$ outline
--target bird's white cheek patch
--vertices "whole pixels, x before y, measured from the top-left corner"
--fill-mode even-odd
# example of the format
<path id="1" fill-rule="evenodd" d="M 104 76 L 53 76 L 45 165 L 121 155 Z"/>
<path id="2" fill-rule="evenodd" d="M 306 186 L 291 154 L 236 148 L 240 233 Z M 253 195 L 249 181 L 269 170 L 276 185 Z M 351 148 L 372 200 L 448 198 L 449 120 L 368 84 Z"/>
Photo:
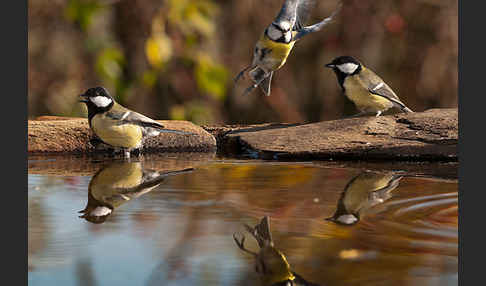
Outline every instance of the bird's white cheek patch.
<path id="1" fill-rule="evenodd" d="M 286 21 L 284 21 L 280 23 L 280 28 L 281 26 L 282 30 L 286 31 L 290 30 L 291 25 L 290 22 Z"/>
<path id="2" fill-rule="evenodd" d="M 105 216 L 111 213 L 112 211 L 108 207 L 102 206 L 98 206 L 100 207 L 96 207 L 90 214 L 93 216 Z"/>
<path id="3" fill-rule="evenodd" d="M 91 97 L 90 100 L 93 103 L 98 107 L 105 107 L 111 104 L 112 100 L 109 98 L 102 96 L 98 96 L 94 97 Z"/>
<path id="4" fill-rule="evenodd" d="M 286 32 L 285 35 L 285 42 L 287 42 L 287 43 L 291 41 L 291 32 Z"/>
<path id="5" fill-rule="evenodd" d="M 350 214 L 345 214 L 347 215 L 342 215 L 337 218 L 337 222 L 338 221 L 344 224 L 352 224 L 356 222 L 357 220 L 358 219 L 354 216 Z"/>
<path id="6" fill-rule="evenodd" d="M 268 28 L 268 32 L 267 32 L 270 39 L 275 40 L 279 39 L 282 35 L 282 32 L 280 31 L 272 25 Z"/>
<path id="7" fill-rule="evenodd" d="M 346 64 L 337 65 L 337 68 L 343 72 L 343 73 L 350 74 L 354 73 L 358 67 L 358 65 L 353 63 L 344 63 Z"/>

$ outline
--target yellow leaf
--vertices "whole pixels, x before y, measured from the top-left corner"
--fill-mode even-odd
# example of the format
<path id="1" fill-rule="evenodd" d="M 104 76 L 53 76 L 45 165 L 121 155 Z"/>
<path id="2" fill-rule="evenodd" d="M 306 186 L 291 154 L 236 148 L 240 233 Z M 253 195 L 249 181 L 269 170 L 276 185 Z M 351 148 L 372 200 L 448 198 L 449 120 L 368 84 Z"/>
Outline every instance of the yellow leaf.
<path id="1" fill-rule="evenodd" d="M 164 63 L 165 63 L 171 58 L 172 54 L 172 44 L 170 39 L 164 34 L 158 34 L 153 36 L 146 41 L 145 50 L 147 58 L 150 64 L 155 67 L 158 68 L 162 67 Z"/>

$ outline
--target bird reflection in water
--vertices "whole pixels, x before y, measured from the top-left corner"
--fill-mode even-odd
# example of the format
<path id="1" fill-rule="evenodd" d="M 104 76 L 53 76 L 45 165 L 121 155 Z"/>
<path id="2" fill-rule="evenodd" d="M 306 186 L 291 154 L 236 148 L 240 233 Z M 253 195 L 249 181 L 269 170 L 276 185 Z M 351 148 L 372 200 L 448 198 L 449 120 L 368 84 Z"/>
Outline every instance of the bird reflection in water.
<path id="1" fill-rule="evenodd" d="M 143 168 L 142 162 L 114 162 L 99 170 L 92 178 L 89 184 L 88 191 L 88 201 L 85 209 L 78 212 L 84 214 L 79 217 L 85 219 L 90 222 L 98 224 L 103 223 L 112 214 L 113 210 L 130 200 L 138 197 L 149 192 L 162 183 L 167 176 L 189 172 L 193 170 L 192 168 L 181 170 L 164 172 L 160 172 Z"/>
<path id="2" fill-rule="evenodd" d="M 360 221 L 366 211 L 377 205 L 382 203 L 391 198 L 392 196 L 391 192 L 398 186 L 403 174 L 395 172 L 380 172 L 364 171 L 352 179 L 346 186 L 338 201 L 337 208 L 333 216 L 326 219 L 341 225 L 353 225 Z"/>
<path id="3" fill-rule="evenodd" d="M 274 243 L 272 239 L 269 224 L 269 217 L 265 216 L 255 227 L 251 227 L 246 224 L 244 225 L 246 229 L 256 240 L 260 248 L 258 253 L 246 249 L 244 245 L 245 240 L 245 236 L 239 232 L 232 235 L 238 247 L 242 250 L 254 256 L 256 261 L 256 272 L 260 275 L 263 286 L 276 286 L 280 285 L 285 286 L 295 286 L 300 285 L 317 286 L 319 285 L 307 281 L 299 275 L 291 270 L 288 262 L 285 256 L 281 251 L 274 247 Z"/>

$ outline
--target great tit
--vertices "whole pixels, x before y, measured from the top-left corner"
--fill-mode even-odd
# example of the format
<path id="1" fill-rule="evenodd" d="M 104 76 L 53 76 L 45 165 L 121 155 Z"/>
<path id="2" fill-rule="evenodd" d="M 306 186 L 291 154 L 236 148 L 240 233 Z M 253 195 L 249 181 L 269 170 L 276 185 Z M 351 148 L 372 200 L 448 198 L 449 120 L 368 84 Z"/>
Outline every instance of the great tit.
<path id="1" fill-rule="evenodd" d="M 100 169 L 92 178 L 88 187 L 88 200 L 85 209 L 78 212 L 84 214 L 79 217 L 85 219 L 90 222 L 99 224 L 104 222 L 114 209 L 131 200 L 149 192 L 162 183 L 167 176 L 189 172 L 193 170 L 192 168 L 182 170 L 165 172 L 163 173 L 143 168 L 142 162 L 121 162 L 117 161 L 110 164 Z"/>
<path id="2" fill-rule="evenodd" d="M 342 89 L 344 94 L 356 105 L 360 112 L 353 116 L 358 116 L 369 113 L 373 113 L 378 117 L 385 111 L 392 107 L 396 107 L 407 113 L 414 112 L 404 104 L 387 84 L 377 75 L 371 70 L 367 68 L 356 59 L 350 56 L 341 56 L 336 58 L 331 62 L 325 65 L 325 67 L 332 68 L 336 75 L 338 82 Z"/>
<path id="3" fill-rule="evenodd" d="M 245 248 L 244 244 L 245 236 L 241 234 L 239 239 L 237 233 L 233 234 L 233 237 L 238 247 L 242 250 L 253 255 L 256 260 L 256 271 L 261 277 L 262 285 L 267 286 L 275 286 L 279 285 L 286 286 L 295 286 L 299 285 L 318 286 L 318 285 L 307 281 L 301 276 L 291 270 L 288 262 L 285 256 L 281 251 L 274 247 L 274 243 L 272 239 L 269 224 L 269 217 L 266 216 L 254 227 L 244 224 L 247 231 L 254 237 L 258 244 L 260 249 L 258 253 L 256 253 Z"/>
<path id="4" fill-rule="evenodd" d="M 252 64 L 245 68 L 238 74 L 234 80 L 236 84 L 241 77 L 249 70 L 250 78 L 255 83 L 245 90 L 244 95 L 249 93 L 259 85 L 264 92 L 268 97 L 270 94 L 270 86 L 273 73 L 284 65 L 296 41 L 308 34 L 318 31 L 331 22 L 342 6 L 342 2 L 339 2 L 338 8 L 333 12 L 331 16 L 316 24 L 309 26 L 303 26 L 315 1 L 313 0 L 285 0 L 281 9 L 278 15 L 272 23 L 266 28 L 256 44 L 254 51 Z"/>
<path id="5" fill-rule="evenodd" d="M 169 129 L 165 129 L 163 125 L 143 115 L 128 109 L 115 102 L 115 101 L 105 88 L 101 87 L 89 88 L 85 93 L 80 95 L 81 99 L 80 101 L 86 104 L 88 111 L 88 120 L 90 128 L 101 141 L 115 148 L 115 150 L 123 150 L 126 157 L 130 157 L 130 151 L 135 150 L 140 150 L 143 146 L 144 139 L 153 136 L 157 136 L 161 133 L 172 133 L 188 135 L 192 133 Z"/>
<path id="6" fill-rule="evenodd" d="M 391 192 L 398 187 L 399 183 L 403 176 L 403 174 L 392 172 L 384 172 L 386 173 L 368 171 L 364 171 L 350 180 L 350 181 L 346 186 L 338 201 L 337 208 L 333 216 L 326 219 L 342 225 L 353 225 L 360 221 L 360 219 L 364 213 L 371 208 L 386 201 L 392 197 Z"/>

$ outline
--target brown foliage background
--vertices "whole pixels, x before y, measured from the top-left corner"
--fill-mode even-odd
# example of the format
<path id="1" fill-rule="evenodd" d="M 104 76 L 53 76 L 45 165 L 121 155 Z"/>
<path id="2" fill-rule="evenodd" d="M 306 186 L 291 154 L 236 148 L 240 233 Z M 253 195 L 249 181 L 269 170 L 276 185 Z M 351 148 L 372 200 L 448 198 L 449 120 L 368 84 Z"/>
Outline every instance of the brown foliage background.
<path id="1" fill-rule="evenodd" d="M 258 90 L 244 98 L 241 93 L 249 84 L 248 80 L 241 81 L 237 87 L 233 87 L 232 78 L 250 62 L 254 44 L 264 29 L 277 14 L 283 1 L 270 0 L 95 0 L 30 0 L 28 16 L 29 25 L 28 44 L 28 117 L 44 115 L 86 116 L 86 109 L 77 102 L 77 96 L 88 88 L 99 85 L 105 86 L 121 104 L 157 119 L 187 119 L 197 124 L 282 122 L 308 122 L 333 119 L 355 112 L 353 104 L 343 97 L 334 74 L 322 66 L 338 55 L 353 55 L 381 76 L 410 108 L 419 111 L 435 107 L 457 107 L 458 67 L 458 4 L 456 0 L 344 0 L 344 6 L 336 21 L 321 31 L 306 37 L 296 45 L 285 66 L 274 75 L 271 97 L 266 97 Z M 308 24 L 312 24 L 329 15 L 336 7 L 338 0 L 325 0 L 317 3 Z"/>

